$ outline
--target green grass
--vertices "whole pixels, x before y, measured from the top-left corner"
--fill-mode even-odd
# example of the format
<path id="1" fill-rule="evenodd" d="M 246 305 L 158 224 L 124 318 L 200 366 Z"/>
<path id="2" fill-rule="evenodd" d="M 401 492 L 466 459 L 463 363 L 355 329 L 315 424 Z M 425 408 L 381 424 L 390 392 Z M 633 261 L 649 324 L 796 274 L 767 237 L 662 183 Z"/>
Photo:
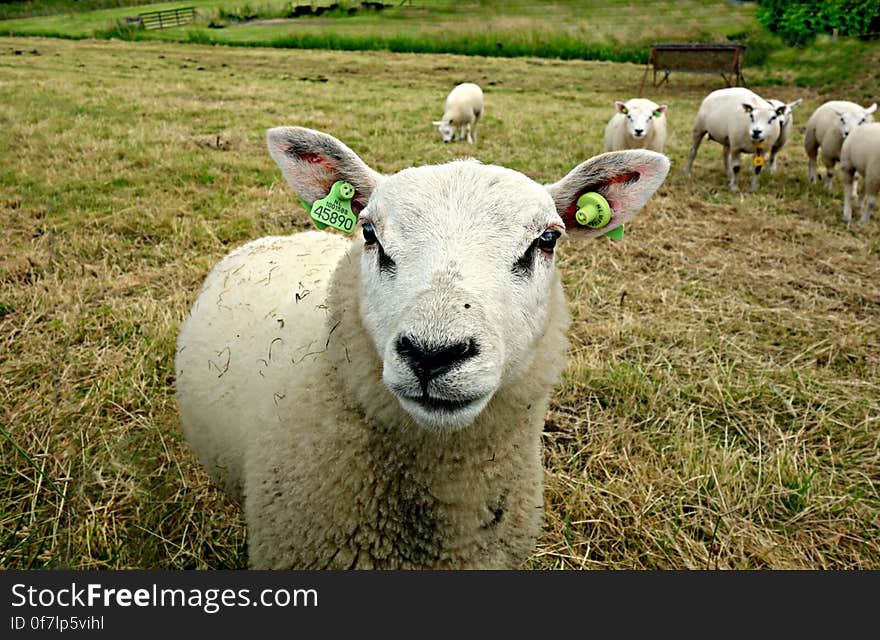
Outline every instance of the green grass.
<path id="1" fill-rule="evenodd" d="M 195 0 L 138 7 L 137 11 L 127 8 L 0 21 L 0 33 L 11 35 L 37 35 L 75 38 L 90 37 L 116 37 L 259 46 L 436 53 L 457 53 L 473 55 L 533 56 L 645 62 L 651 40 L 725 40 L 730 36 L 759 31 L 753 6 L 735 7 L 724 1 L 674 0 L 636 4 L 620 0 L 576 2 L 572 1 L 502 3 L 495 1 L 454 2 L 446 0 L 411 3 L 397 3 L 382 11 L 359 11 L 350 17 L 344 9 L 359 6 L 358 2 L 341 2 L 342 9 L 320 17 L 308 16 L 286 21 L 258 24 L 239 20 L 243 15 L 275 20 L 288 14 L 292 3 L 279 0 L 247 3 L 224 0 Z M 120 30 L 115 23 L 137 12 L 193 4 L 199 11 L 200 19 L 192 25 L 159 31 Z"/>
<path id="2" fill-rule="evenodd" d="M 644 65 L 598 62 L 329 51 L 298 51 L 150 42 L 0 38 L 0 148 L 13 151 L 0 155 L 0 462 L 0 568 L 214 568 L 246 566 L 245 531 L 239 509 L 212 486 L 180 435 L 174 398 L 173 359 L 177 329 L 209 268 L 232 248 L 254 237 L 306 229 L 310 223 L 265 149 L 265 128 L 289 123 L 310 126 L 337 135 L 374 167 L 386 173 L 469 154 L 523 171 L 542 183 L 556 180 L 583 159 L 602 151 L 602 132 L 616 100 L 635 96 Z M 842 225 L 839 181 L 831 193 L 807 184 L 802 128 L 808 114 L 827 97 L 812 87 L 799 88 L 787 69 L 768 88 L 767 97 L 805 98 L 776 176 L 762 175 L 758 193 L 731 194 L 726 188 L 718 145 L 705 141 L 689 181 L 680 172 L 690 144 L 690 125 L 702 96 L 722 84 L 718 77 L 678 74 L 646 95 L 669 105 L 671 174 L 619 242 L 565 242 L 557 252 L 574 319 L 568 360 L 549 412 L 545 433 L 546 503 L 544 531 L 527 568 L 770 568 L 879 569 L 880 565 L 880 423 L 880 224 L 876 215 L 866 227 Z M 449 88 L 467 79 L 484 85 L 487 106 L 477 146 L 443 145 L 433 126 Z"/>

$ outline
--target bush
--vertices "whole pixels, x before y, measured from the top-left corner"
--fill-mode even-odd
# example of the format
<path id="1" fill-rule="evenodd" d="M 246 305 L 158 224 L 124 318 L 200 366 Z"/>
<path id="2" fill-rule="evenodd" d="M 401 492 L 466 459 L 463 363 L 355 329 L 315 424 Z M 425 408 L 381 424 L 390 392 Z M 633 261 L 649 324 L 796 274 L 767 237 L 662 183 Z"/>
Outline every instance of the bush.
<path id="1" fill-rule="evenodd" d="M 874 25 L 880 24 L 880 0 L 761 0 L 757 19 L 771 31 L 780 35 L 787 44 L 794 46 L 807 44 L 820 34 L 831 34 L 836 28 L 840 35 L 857 35 L 868 33 Z"/>

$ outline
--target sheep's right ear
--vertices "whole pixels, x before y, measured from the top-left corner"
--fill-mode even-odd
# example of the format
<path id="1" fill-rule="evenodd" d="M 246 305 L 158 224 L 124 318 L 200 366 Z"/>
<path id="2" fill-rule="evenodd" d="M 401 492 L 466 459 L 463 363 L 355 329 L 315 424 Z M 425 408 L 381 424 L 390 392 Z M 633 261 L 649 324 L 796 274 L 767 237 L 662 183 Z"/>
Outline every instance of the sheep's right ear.
<path id="1" fill-rule="evenodd" d="M 670 161 L 665 155 L 652 151 L 640 149 L 603 153 L 580 164 L 561 180 L 546 186 L 555 203 L 557 211 L 570 235 L 582 238 L 587 238 L 605 234 L 633 218 L 662 183 L 669 171 Z M 595 191 L 606 199 L 611 208 L 611 218 L 608 224 L 600 229 L 591 229 L 576 222 L 577 201 L 583 194 Z"/>
<path id="2" fill-rule="evenodd" d="M 444 122 L 442 121 L 433 121 L 432 124 L 434 126 L 440 126 L 444 124 Z"/>
<path id="3" fill-rule="evenodd" d="M 346 181 L 355 188 L 355 195 L 351 202 L 353 211 L 357 214 L 365 207 L 372 193 L 382 176 L 367 165 L 347 146 L 332 136 L 315 130 L 301 127 L 277 127 L 267 130 L 267 141 L 269 152 L 280 168 L 286 180 L 301 199 L 310 204 L 327 195 L 336 181 Z"/>

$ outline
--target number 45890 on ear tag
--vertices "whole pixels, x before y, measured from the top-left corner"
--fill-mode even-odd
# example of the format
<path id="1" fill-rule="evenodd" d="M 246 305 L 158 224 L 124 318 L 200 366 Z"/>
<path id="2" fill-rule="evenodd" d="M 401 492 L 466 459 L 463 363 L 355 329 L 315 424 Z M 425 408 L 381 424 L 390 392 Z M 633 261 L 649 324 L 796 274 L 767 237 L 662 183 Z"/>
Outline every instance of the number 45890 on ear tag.
<path id="1" fill-rule="evenodd" d="M 343 181 L 337 181 L 333 185 L 329 194 L 313 203 L 310 213 L 311 217 L 318 228 L 323 229 L 330 226 L 346 233 L 352 233 L 358 218 L 352 210 L 350 203 L 355 194 L 355 188 L 350 184 Z"/>

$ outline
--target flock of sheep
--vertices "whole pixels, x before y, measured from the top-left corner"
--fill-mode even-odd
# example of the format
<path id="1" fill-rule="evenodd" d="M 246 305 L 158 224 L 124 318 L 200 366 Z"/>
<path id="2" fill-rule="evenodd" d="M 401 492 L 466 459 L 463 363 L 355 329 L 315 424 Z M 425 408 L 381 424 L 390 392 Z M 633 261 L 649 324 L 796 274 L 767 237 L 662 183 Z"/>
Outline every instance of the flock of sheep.
<path id="1" fill-rule="evenodd" d="M 741 154 L 752 155 L 751 189 L 756 190 L 759 175 L 769 155 L 768 169 L 772 172 L 776 171 L 778 153 L 790 139 L 793 126 L 793 110 L 801 104 L 801 99 L 788 103 L 773 99 L 766 99 L 743 86 L 712 91 L 701 103 L 694 122 L 692 146 L 684 169 L 685 175 L 690 175 L 694 159 L 705 135 L 723 146 L 723 160 L 730 189 L 736 192 Z M 830 190 L 835 167 L 839 161 L 844 189 L 843 221 L 850 222 L 852 215 L 852 202 L 856 194 L 855 174 L 863 180 L 860 223 L 866 224 L 880 189 L 880 123 L 872 123 L 876 104 L 865 107 L 850 101 L 831 100 L 817 108 L 807 122 L 804 145 L 809 162 L 809 182 L 817 183 L 816 160 L 820 150 L 822 163 L 826 168 L 825 186 Z M 663 154 L 667 138 L 666 107 L 644 98 L 632 98 L 626 102 L 616 101 L 616 111 L 607 124 L 604 136 L 606 152 L 627 149 L 650 149 Z M 475 83 L 464 83 L 455 87 L 447 97 L 443 118 L 436 122 L 445 143 L 455 139 L 475 142 L 477 122 L 483 111 L 483 93 Z"/>
<path id="2" fill-rule="evenodd" d="M 249 565 L 253 568 L 517 568 L 533 552 L 543 519 L 542 434 L 547 408 L 565 362 L 570 317 L 553 251 L 563 232 L 575 242 L 605 234 L 630 220 L 663 183 L 671 165 L 666 155 L 666 107 L 642 98 L 618 103 L 605 131 L 606 152 L 584 161 L 552 184 L 539 184 L 518 171 L 469 159 L 408 168 L 388 176 L 375 171 L 344 143 L 329 134 L 301 127 L 278 127 L 267 130 L 267 147 L 287 182 L 312 215 L 344 216 L 343 232 L 361 226 L 354 237 L 321 229 L 253 240 L 232 251 L 211 270 L 182 325 L 175 358 L 177 399 L 186 440 L 214 481 L 242 505 L 248 530 Z M 740 153 L 753 155 L 753 189 L 767 153 L 771 170 L 791 131 L 791 112 L 800 102 L 771 102 L 742 87 L 711 92 L 697 112 L 687 173 L 705 134 L 722 145 L 730 187 L 735 190 Z M 830 179 L 839 157 L 846 187 L 846 218 L 850 215 L 854 171 L 864 177 L 863 223 L 880 187 L 880 124 L 870 124 L 874 109 L 836 100 L 820 106 L 807 123 L 806 145 L 813 182 L 818 148 Z M 467 82 L 449 93 L 443 118 L 435 123 L 445 140 L 475 141 L 484 98 L 478 86 Z"/>

